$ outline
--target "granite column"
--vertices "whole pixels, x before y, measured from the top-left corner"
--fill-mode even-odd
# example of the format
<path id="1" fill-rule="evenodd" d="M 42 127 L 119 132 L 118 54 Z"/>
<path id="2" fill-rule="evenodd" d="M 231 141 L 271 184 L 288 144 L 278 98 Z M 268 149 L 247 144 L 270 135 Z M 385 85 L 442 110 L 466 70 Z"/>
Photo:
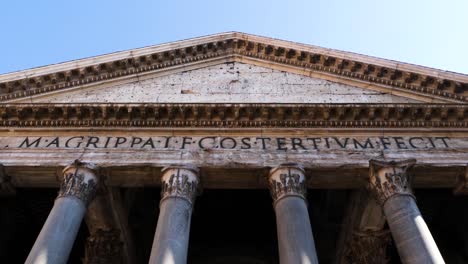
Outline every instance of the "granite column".
<path id="1" fill-rule="evenodd" d="M 199 182 L 198 169 L 187 166 L 168 167 L 163 169 L 161 188 L 161 193 L 160 212 L 158 220 L 149 263 L 154 264 L 164 264 L 168 263 L 175 264 L 183 264 L 187 263 L 187 257 L 191 215 L 194 202 L 199 189 Z"/>
<path id="2" fill-rule="evenodd" d="M 411 190 L 410 179 L 407 170 L 415 164 L 416 160 L 394 161 L 384 161 L 370 160 L 370 188 L 377 198 L 382 207 L 401 259 L 403 264 L 416 264 L 445 263 L 433 238 L 416 204 L 415 198 Z"/>
<path id="3" fill-rule="evenodd" d="M 306 191 L 305 172 L 302 167 L 296 164 L 284 164 L 271 170 L 268 179 L 270 191 L 273 199 L 273 203 L 276 216 L 280 264 L 287 264 L 295 263 L 299 264 L 314 264 L 318 263 L 316 251 L 306 201 Z"/>
<path id="4" fill-rule="evenodd" d="M 86 212 L 88 204 L 94 199 L 98 182 L 98 177 L 95 171 L 96 166 L 92 164 L 77 162 L 67 167 L 63 170 L 63 178 L 58 196 L 50 213 L 27 259 L 24 263 L 31 264 L 39 264 L 45 263 L 52 264 L 67 263 L 68 258 L 72 248 L 81 223 Z"/>

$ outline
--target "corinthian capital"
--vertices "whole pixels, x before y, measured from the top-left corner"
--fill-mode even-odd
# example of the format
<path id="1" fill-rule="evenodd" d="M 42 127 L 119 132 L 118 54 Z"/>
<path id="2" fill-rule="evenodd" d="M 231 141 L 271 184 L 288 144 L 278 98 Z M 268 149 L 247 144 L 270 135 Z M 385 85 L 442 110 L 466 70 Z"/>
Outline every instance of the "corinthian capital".
<path id="1" fill-rule="evenodd" d="M 98 167 L 96 165 L 88 163 L 83 163 L 76 160 L 74 163 L 66 167 L 63 171 L 63 180 L 62 180 L 58 196 L 57 198 L 63 197 L 70 196 L 77 198 L 83 202 L 86 206 L 95 198 L 98 182 L 98 177 L 95 171 Z"/>
<path id="2" fill-rule="evenodd" d="M 304 169 L 300 166 L 296 164 L 283 164 L 271 170 L 268 179 L 269 187 L 274 203 L 283 198 L 287 196 L 296 196 L 305 199 L 306 193 L 305 173 Z"/>
<path id="3" fill-rule="evenodd" d="M 193 204 L 197 195 L 199 192 L 199 178 L 198 174 L 199 170 L 197 168 L 188 166 L 175 166 L 173 167 L 167 167 L 162 170 L 163 175 L 161 179 L 162 183 L 161 188 L 161 202 L 168 198 L 181 198 L 186 200 Z"/>
<path id="4" fill-rule="evenodd" d="M 408 195 L 414 197 L 411 190 L 410 181 L 410 177 L 406 171 L 413 166 L 416 162 L 415 158 L 410 160 L 398 161 L 388 161 L 370 160 L 370 189 L 373 193 L 380 204 L 382 205 L 391 197 L 395 195 Z"/>

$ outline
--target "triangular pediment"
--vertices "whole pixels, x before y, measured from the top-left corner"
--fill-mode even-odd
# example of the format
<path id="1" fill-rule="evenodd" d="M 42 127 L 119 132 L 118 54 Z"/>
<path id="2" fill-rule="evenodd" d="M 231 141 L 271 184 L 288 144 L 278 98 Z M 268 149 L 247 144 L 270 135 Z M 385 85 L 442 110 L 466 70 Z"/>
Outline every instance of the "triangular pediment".
<path id="1" fill-rule="evenodd" d="M 93 103 L 97 102 L 110 103 L 415 103 L 420 101 L 413 99 L 394 95 L 390 92 L 371 90 L 333 81 L 303 75 L 255 65 L 237 62 L 228 62 L 186 71 L 181 70 L 160 75 L 149 75 L 144 78 L 131 78 L 118 82 L 111 82 L 104 85 L 81 87 L 24 99 L 15 102 L 40 103 Z"/>
<path id="2" fill-rule="evenodd" d="M 466 103 L 468 99 L 468 76 L 424 67 L 308 45 L 234 32 L 230 32 L 127 51 L 0 75 L 0 103 L 34 103 L 141 102 L 162 103 L 166 102 L 219 103 L 227 102 L 240 103 L 411 103 L 419 102 L 434 103 Z"/>

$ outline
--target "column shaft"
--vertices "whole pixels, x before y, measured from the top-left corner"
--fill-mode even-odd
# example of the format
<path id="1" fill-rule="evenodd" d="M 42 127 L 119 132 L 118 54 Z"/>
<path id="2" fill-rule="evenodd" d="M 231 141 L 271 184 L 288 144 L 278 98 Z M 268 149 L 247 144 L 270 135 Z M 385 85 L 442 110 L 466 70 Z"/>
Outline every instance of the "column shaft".
<path id="1" fill-rule="evenodd" d="M 276 217 L 279 249 L 280 261 L 281 264 L 288 264 L 292 263 L 299 264 L 316 264 L 318 261 L 307 206 L 305 199 L 306 191 L 304 171 L 300 166 L 292 164 L 286 164 L 270 170 L 269 183 L 270 189 L 274 202 L 274 206 Z"/>
<path id="2" fill-rule="evenodd" d="M 64 197 L 56 200 L 52 209 L 25 263 L 66 263 L 72 248 L 82 220 L 86 211 L 86 209 L 82 202 L 77 199 L 70 197 Z"/>
<path id="3" fill-rule="evenodd" d="M 303 199 L 296 197 L 288 197 L 278 201 L 275 206 L 275 210 L 277 225 L 278 240 L 280 257 L 280 263 L 318 263 L 312 231 L 306 204 Z"/>
<path id="4" fill-rule="evenodd" d="M 397 162 L 393 161 L 388 162 L 384 161 L 370 160 L 370 187 L 382 207 L 401 259 L 402 263 L 407 264 L 429 264 L 434 263 L 438 264 L 445 263 L 427 226 L 417 206 L 411 190 L 411 182 L 407 170 L 415 164 L 416 160 L 409 160 Z"/>
<path id="5" fill-rule="evenodd" d="M 199 181 L 198 174 L 198 170 L 190 167 L 170 167 L 163 169 L 162 184 L 162 199 L 160 205 L 160 210 L 149 263 L 154 264 L 183 264 L 187 263 L 188 244 L 189 240 L 190 224 L 193 204 L 198 191 L 198 185 Z"/>
<path id="6" fill-rule="evenodd" d="M 58 198 L 56 199 L 53 207 L 25 263 L 30 264 L 44 264 L 42 263 L 52 264 L 67 263 L 68 258 L 72 248 L 81 223 L 86 211 L 87 203 L 94 198 L 97 179 L 95 174 L 87 167 L 81 165 L 75 164 L 64 169 L 64 178 Z"/>
<path id="7" fill-rule="evenodd" d="M 445 263 L 432 236 L 417 206 L 413 197 L 409 196 L 395 196 L 388 199 L 385 203 L 383 208 L 384 212 L 387 217 L 387 221 L 393 237 L 401 259 L 403 263 L 419 263 L 423 264 L 430 263 Z"/>
<path id="8" fill-rule="evenodd" d="M 150 263 L 187 263 L 187 255 L 192 207 L 190 203 L 183 199 L 169 199 L 161 204 L 157 227 L 153 243 Z"/>

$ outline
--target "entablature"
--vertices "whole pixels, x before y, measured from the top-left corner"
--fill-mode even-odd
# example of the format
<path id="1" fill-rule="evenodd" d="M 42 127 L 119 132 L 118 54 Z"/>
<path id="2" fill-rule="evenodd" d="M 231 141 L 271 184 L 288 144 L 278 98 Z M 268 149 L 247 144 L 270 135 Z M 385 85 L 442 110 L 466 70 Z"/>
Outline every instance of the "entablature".
<path id="1" fill-rule="evenodd" d="M 154 127 L 219 128 L 312 128 L 319 127 L 342 128 L 393 128 L 397 127 L 408 128 L 468 128 L 468 104 L 462 104 L 176 104 L 156 104 L 150 103 L 128 104 L 92 103 L 88 104 L 0 104 L 0 127 Z"/>

